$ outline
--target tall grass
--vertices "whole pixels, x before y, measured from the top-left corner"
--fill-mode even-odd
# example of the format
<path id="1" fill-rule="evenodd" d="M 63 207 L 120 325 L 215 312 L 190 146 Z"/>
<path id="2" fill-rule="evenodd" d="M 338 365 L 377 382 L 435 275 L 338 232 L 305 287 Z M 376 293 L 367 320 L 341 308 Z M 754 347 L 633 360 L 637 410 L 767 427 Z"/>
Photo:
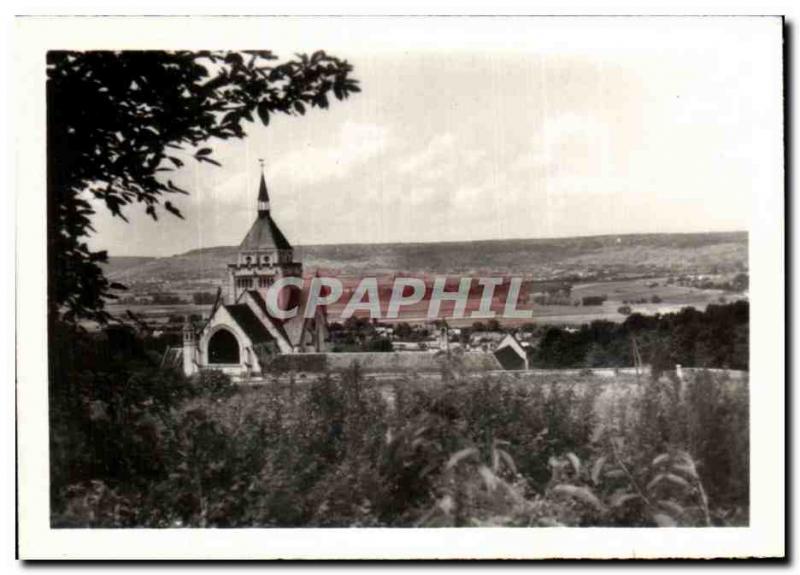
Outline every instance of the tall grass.
<path id="1" fill-rule="evenodd" d="M 732 382 L 723 376 L 703 374 L 686 383 L 667 377 L 641 382 L 601 381 L 588 375 L 529 382 L 504 377 L 468 378 L 451 373 L 438 382 L 409 378 L 377 383 L 354 371 L 340 378 L 329 376 L 309 381 L 287 376 L 257 388 L 231 389 L 218 373 L 193 383 L 196 392 L 162 409 L 139 402 L 134 421 L 154 419 L 152 425 L 116 429 L 122 423 L 102 415 L 87 419 L 81 434 L 54 444 L 53 526 L 247 527 L 278 526 L 417 526 L 740 525 L 748 523 L 748 401 L 746 384 Z M 115 427 L 116 447 L 153 457 L 151 470 L 141 459 L 126 473 L 108 473 L 101 464 L 112 452 L 91 450 L 90 473 L 70 474 L 70 461 L 96 441 L 99 426 Z"/>

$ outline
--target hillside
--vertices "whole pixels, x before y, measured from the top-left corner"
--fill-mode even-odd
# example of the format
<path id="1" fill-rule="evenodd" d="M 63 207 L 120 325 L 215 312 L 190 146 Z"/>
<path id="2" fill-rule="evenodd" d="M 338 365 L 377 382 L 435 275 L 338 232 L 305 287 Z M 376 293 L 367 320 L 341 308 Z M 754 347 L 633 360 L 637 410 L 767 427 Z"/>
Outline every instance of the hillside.
<path id="1" fill-rule="evenodd" d="M 121 256 L 119 257 L 109 257 L 109 261 L 105 266 L 108 275 L 116 278 L 124 276 L 129 270 L 135 270 L 158 258 L 150 257 Z"/>
<path id="2" fill-rule="evenodd" d="M 605 275 L 663 273 L 722 273 L 747 269 L 748 248 L 746 232 L 694 234 L 651 234 L 548 239 L 525 239 L 486 241 L 400 244 L 357 244 L 297 246 L 295 255 L 304 265 L 305 271 L 332 270 L 345 275 L 400 273 L 418 274 L 425 273 L 453 274 L 470 273 L 516 274 L 541 278 L 599 274 Z M 224 278 L 227 264 L 235 259 L 237 246 L 224 246 L 189 251 L 183 254 L 161 258 L 111 258 L 108 266 L 109 274 L 113 279 L 131 284 L 154 282 L 218 282 Z"/>

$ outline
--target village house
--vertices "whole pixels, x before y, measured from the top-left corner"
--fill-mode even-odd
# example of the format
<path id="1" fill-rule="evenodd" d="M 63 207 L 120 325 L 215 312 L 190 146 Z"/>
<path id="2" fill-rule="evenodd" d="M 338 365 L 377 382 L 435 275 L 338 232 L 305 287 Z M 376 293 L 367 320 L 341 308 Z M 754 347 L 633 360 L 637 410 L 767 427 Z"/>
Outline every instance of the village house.
<path id="1" fill-rule="evenodd" d="M 506 370 L 525 370 L 529 369 L 529 363 L 527 351 L 514 335 L 508 334 L 503 338 L 494 351 L 494 355 L 500 365 Z"/>
<path id="2" fill-rule="evenodd" d="M 475 331 L 470 334 L 470 339 L 469 343 L 472 348 L 480 348 L 487 349 L 495 347 L 501 341 L 505 338 L 505 333 L 497 331 Z"/>

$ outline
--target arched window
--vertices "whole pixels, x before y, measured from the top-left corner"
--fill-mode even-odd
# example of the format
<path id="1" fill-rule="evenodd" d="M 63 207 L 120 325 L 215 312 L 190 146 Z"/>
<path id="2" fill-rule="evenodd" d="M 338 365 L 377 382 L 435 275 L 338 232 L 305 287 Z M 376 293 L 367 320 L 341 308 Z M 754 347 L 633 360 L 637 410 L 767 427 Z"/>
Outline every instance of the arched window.
<path id="1" fill-rule="evenodd" d="M 208 345 L 209 364 L 236 364 L 240 363 L 239 346 L 237 339 L 231 332 L 226 329 L 219 329 L 210 339 Z"/>

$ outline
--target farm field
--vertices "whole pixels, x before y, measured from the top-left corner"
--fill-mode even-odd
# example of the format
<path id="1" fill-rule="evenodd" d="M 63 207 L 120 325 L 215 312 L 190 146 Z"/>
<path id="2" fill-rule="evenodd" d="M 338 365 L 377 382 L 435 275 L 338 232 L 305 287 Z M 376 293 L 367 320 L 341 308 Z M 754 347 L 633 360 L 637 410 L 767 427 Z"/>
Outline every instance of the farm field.
<path id="1" fill-rule="evenodd" d="M 547 324 L 577 325 L 595 320 L 624 321 L 617 309 L 628 304 L 632 311 L 647 314 L 672 312 L 691 305 L 701 310 L 723 297 L 729 300 L 745 297 L 715 289 L 703 289 L 667 284 L 668 280 L 682 274 L 730 276 L 748 270 L 747 234 L 742 232 L 698 234 L 661 234 L 544 239 L 406 244 L 363 244 L 297 247 L 297 258 L 303 262 L 305 274 L 319 272 L 342 278 L 347 288 L 355 286 L 362 276 L 376 276 L 387 282 L 397 275 L 409 274 L 421 276 L 470 274 L 477 277 L 482 275 L 519 276 L 534 282 L 565 281 L 572 286 L 571 300 L 580 301 L 582 297 L 605 296 L 607 300 L 600 306 L 534 305 L 534 321 Z M 225 286 L 227 263 L 235 259 L 237 250 L 233 245 L 195 250 L 170 257 L 111 257 L 106 267 L 111 278 L 132 288 L 122 296 L 169 293 L 189 302 L 196 293 L 212 298 L 218 286 Z M 184 303 L 149 305 L 111 302 L 108 307 L 111 314 L 122 315 L 128 310 L 157 322 L 182 314 L 207 314 L 211 306 Z M 400 321 L 424 324 L 427 320 L 427 303 L 402 309 Z M 344 308 L 346 300 L 328 308 L 333 322 Z M 474 320 L 469 318 L 452 322 L 457 326 L 470 325 Z M 506 325 L 521 324 L 527 320 L 515 320 Z M 625 300 L 649 302 L 624 304 Z M 650 301 L 658 295 L 658 304 Z"/>
<path id="2" fill-rule="evenodd" d="M 720 302 L 720 298 L 730 301 L 745 299 L 743 295 L 727 293 L 722 290 L 666 285 L 666 277 L 601 282 L 579 283 L 573 286 L 573 299 L 591 296 L 605 296 L 609 298 L 601 305 L 594 306 L 554 305 L 533 305 L 533 321 L 542 324 L 565 325 L 578 325 L 596 320 L 623 322 L 626 316 L 617 311 L 627 301 L 645 299 L 649 301 L 656 295 L 661 299 L 661 303 L 634 303 L 628 304 L 632 311 L 648 315 L 675 312 L 688 305 L 702 311 L 708 304 Z M 118 317 L 125 317 L 127 310 L 157 325 L 176 315 L 196 315 L 207 317 L 212 304 L 164 304 L 154 305 L 109 303 L 108 311 Z M 398 321 L 421 324 L 427 322 L 427 304 L 421 304 L 402 309 Z M 346 301 L 328 307 L 329 317 L 334 322 L 344 309 Z M 469 326 L 476 320 L 467 317 L 449 321 L 454 326 Z M 507 326 L 525 324 L 528 320 L 509 320 L 500 318 L 501 323 Z"/>
<path id="3" fill-rule="evenodd" d="M 116 316 L 123 316 L 129 311 L 141 317 L 155 322 L 166 321 L 169 317 L 177 315 L 187 315 L 196 314 L 206 317 L 210 311 L 212 304 L 193 304 L 189 303 L 149 305 L 145 304 L 125 304 L 111 303 L 107 305 L 108 311 Z"/>
<path id="4" fill-rule="evenodd" d="M 576 306 L 540 305 L 534 307 L 534 317 L 539 323 L 552 324 L 578 325 L 596 320 L 623 322 L 626 316 L 617 311 L 624 305 L 628 305 L 633 313 L 649 315 L 676 312 L 685 307 L 693 307 L 702 311 L 708 304 L 719 303 L 721 298 L 728 302 L 746 298 L 739 294 L 733 294 L 716 289 L 704 289 L 666 284 L 668 277 L 659 277 L 616 281 L 581 283 L 573 285 L 572 296 L 576 300 L 592 296 L 604 296 L 608 299 L 600 306 Z M 649 303 L 628 303 L 640 299 L 646 299 Z M 660 299 L 660 303 L 650 303 L 654 295 Z"/>

